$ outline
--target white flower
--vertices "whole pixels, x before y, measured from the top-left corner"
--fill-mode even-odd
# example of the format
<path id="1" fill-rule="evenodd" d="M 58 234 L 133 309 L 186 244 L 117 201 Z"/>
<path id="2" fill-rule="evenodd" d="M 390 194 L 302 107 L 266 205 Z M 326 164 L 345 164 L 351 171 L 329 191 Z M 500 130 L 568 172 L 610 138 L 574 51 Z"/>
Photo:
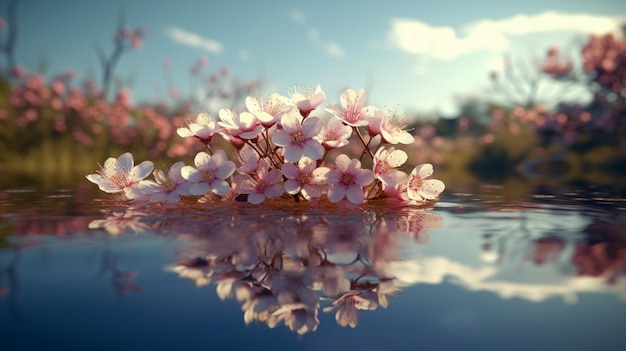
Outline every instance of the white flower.
<path id="1" fill-rule="evenodd" d="M 212 118 L 210 114 L 199 113 L 196 117 L 195 122 L 187 122 L 187 127 L 183 127 L 177 128 L 177 134 L 182 137 L 196 137 L 205 144 L 209 144 L 214 134 L 222 130 L 218 125 L 216 121 Z"/>
<path id="2" fill-rule="evenodd" d="M 315 138 L 317 140 L 321 142 L 323 146 L 329 149 L 342 147 L 349 143 L 349 139 L 352 134 L 352 128 L 349 126 L 344 124 L 341 119 L 340 119 L 335 116 L 331 116 L 323 125 L 322 129 Z"/>
<path id="3" fill-rule="evenodd" d="M 376 135 L 381 134 L 383 141 L 392 144 L 403 144 L 407 145 L 414 143 L 414 136 L 404 129 L 408 124 L 408 119 L 405 117 L 397 117 L 392 114 L 383 115 L 382 111 L 375 111 L 374 116 L 367 119 L 369 120 L 368 129 L 371 135 Z"/>
<path id="4" fill-rule="evenodd" d="M 315 161 L 308 157 L 304 157 L 299 161 L 297 166 L 291 163 L 287 163 L 282 166 L 283 175 L 287 178 L 284 185 L 286 192 L 293 195 L 300 193 L 307 199 L 318 198 L 322 195 L 318 185 L 322 183 L 324 179 L 322 170 L 318 170 Z"/>
<path id="5" fill-rule="evenodd" d="M 282 130 L 275 132 L 272 137 L 272 141 L 277 145 L 285 148 L 284 156 L 286 161 L 291 162 L 298 162 L 302 156 L 306 156 L 316 160 L 321 159 L 324 154 L 324 148 L 314 137 L 320 132 L 322 125 L 318 117 L 308 117 L 301 123 L 297 115 L 289 113 L 284 115 L 281 119 Z"/>
<path id="6" fill-rule="evenodd" d="M 369 123 L 368 118 L 372 117 L 375 112 L 379 110 L 372 106 L 365 106 L 367 99 L 367 94 L 363 88 L 356 91 L 352 89 L 346 89 L 340 96 L 341 105 L 334 103 L 328 105 L 326 110 L 336 116 L 349 126 L 357 127 L 360 126 L 365 126 Z"/>
<path id="7" fill-rule="evenodd" d="M 425 179 L 432 175 L 433 171 L 433 166 L 430 164 L 422 164 L 415 167 L 411 173 L 407 185 L 407 192 L 410 199 L 413 200 L 419 201 L 436 199 L 445 188 L 444 182 L 434 179 Z"/>
<path id="8" fill-rule="evenodd" d="M 294 92 L 290 94 L 291 99 L 296 105 L 302 117 L 306 117 L 315 109 L 325 100 L 325 94 L 319 84 L 314 91 L 307 93 L 303 93 L 299 91 Z"/>
<path id="9" fill-rule="evenodd" d="M 191 195 L 190 191 L 191 183 L 187 182 L 181 173 L 181 169 L 185 166 L 183 162 L 175 162 L 170 168 L 167 174 L 161 170 L 155 170 L 153 173 L 155 181 L 146 184 L 142 187 L 142 191 L 149 200 L 157 202 L 175 202 L 179 201 L 181 196 Z"/>
<path id="10" fill-rule="evenodd" d="M 123 192 L 128 199 L 135 199 L 139 198 L 143 195 L 138 187 L 140 183 L 145 182 L 144 180 L 152 171 L 155 165 L 150 161 L 144 161 L 135 166 L 132 154 L 128 152 L 121 155 L 117 158 L 108 158 L 105 162 L 100 171 L 95 174 L 90 174 L 85 177 L 93 183 L 97 184 L 102 191 L 109 193 L 114 193 Z"/>
<path id="11" fill-rule="evenodd" d="M 222 196 L 228 193 L 230 186 L 225 180 L 234 173 L 236 166 L 232 161 L 228 160 L 224 151 L 220 149 L 215 152 L 212 156 L 204 152 L 199 152 L 196 156 L 194 160 L 196 167 L 188 166 L 184 166 L 181 170 L 182 176 L 189 182 L 193 183 L 189 190 L 192 195 L 203 195 L 211 191 L 216 194 Z"/>
<path id="12" fill-rule="evenodd" d="M 335 169 L 330 169 L 323 167 L 318 168 L 325 171 L 323 173 L 325 183 L 330 185 L 327 196 L 330 201 L 336 203 L 340 201 L 345 197 L 352 203 L 359 204 L 364 201 L 364 192 L 363 187 L 372 183 L 374 179 L 374 175 L 372 171 L 368 169 L 361 169 L 361 162 L 357 159 L 350 159 L 346 154 L 340 154 L 335 161 Z"/>
<path id="13" fill-rule="evenodd" d="M 395 169 L 405 163 L 408 158 L 408 156 L 404 150 L 397 150 L 393 147 L 386 148 L 381 146 L 374 156 L 373 165 L 374 176 L 381 181 L 386 188 L 388 186 L 393 187 L 400 182 L 404 182 L 407 180 L 407 176 L 403 171 Z"/>

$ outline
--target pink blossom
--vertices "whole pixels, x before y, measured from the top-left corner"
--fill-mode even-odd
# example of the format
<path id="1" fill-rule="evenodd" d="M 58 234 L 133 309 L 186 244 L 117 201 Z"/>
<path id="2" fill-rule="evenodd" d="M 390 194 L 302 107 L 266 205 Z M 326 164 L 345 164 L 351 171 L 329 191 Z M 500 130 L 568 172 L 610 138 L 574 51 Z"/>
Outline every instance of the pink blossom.
<path id="1" fill-rule="evenodd" d="M 325 183 L 330 185 L 328 192 L 328 199 L 332 202 L 337 203 L 345 197 L 351 202 L 355 204 L 360 204 L 365 200 L 363 187 L 372 183 L 374 179 L 374 175 L 372 171 L 368 169 L 361 169 L 361 162 L 357 159 L 350 159 L 346 154 L 340 154 L 335 161 L 335 169 L 329 169 L 324 167 L 320 167 Z"/>
<path id="2" fill-rule="evenodd" d="M 266 161 L 261 161 L 257 171 L 254 175 L 239 178 L 235 188 L 239 194 L 248 194 L 248 202 L 255 204 L 260 204 L 267 198 L 274 198 L 282 196 L 284 192 L 284 189 L 282 183 L 282 175 L 279 169 L 271 169 Z"/>
<path id="3" fill-rule="evenodd" d="M 425 179 L 432 175 L 433 171 L 433 166 L 430 164 L 422 164 L 415 167 L 411 173 L 407 185 L 407 192 L 410 199 L 418 201 L 431 200 L 436 199 L 439 195 L 446 188 L 442 181 L 434 179 Z"/>
<path id="4" fill-rule="evenodd" d="M 407 145 L 413 143 L 414 137 L 409 132 L 404 129 L 408 124 L 408 120 L 405 116 L 399 118 L 392 114 L 384 114 L 378 110 L 374 112 L 373 117 L 368 118 L 369 122 L 368 129 L 371 135 L 376 135 L 381 134 L 383 142 L 394 144 L 403 144 Z"/>
<path id="5" fill-rule="evenodd" d="M 314 138 L 321 142 L 324 147 L 328 149 L 337 148 L 347 145 L 349 143 L 349 139 L 352 134 L 352 128 L 344 124 L 341 119 L 334 116 L 325 122 L 319 134 Z"/>
<path id="6" fill-rule="evenodd" d="M 381 181 L 384 186 L 390 186 L 392 187 L 401 182 L 405 182 L 407 179 L 407 174 L 397 169 L 396 168 L 402 165 L 407 161 L 408 156 L 404 150 L 397 150 L 393 147 L 386 148 L 381 146 L 374 156 L 373 165 L 374 176 Z"/>
<path id="7" fill-rule="evenodd" d="M 189 121 L 187 123 L 187 127 L 181 127 L 177 128 L 177 134 L 182 137 L 196 137 L 205 144 L 209 144 L 211 141 L 214 134 L 222 130 L 217 124 L 210 114 L 199 113 L 193 122 Z"/>
<path id="8" fill-rule="evenodd" d="M 292 100 L 296 105 L 299 110 L 302 117 L 306 117 L 322 103 L 325 99 L 325 94 L 319 84 L 313 92 L 305 93 L 298 91 L 296 91 L 290 94 Z"/>
<path id="9" fill-rule="evenodd" d="M 142 191 L 148 200 L 156 202 L 178 202 L 181 196 L 191 195 L 190 189 L 191 183 L 187 182 L 181 173 L 181 169 L 185 166 L 183 162 L 175 162 L 170 168 L 167 174 L 161 170 L 154 170 L 153 174 L 155 181 L 147 183 L 142 187 Z"/>
<path id="10" fill-rule="evenodd" d="M 230 136 L 244 140 L 251 140 L 257 138 L 263 129 L 263 126 L 254 114 L 247 112 L 236 113 L 230 109 L 226 109 L 222 108 L 219 112 L 220 121 L 217 123 L 226 130 L 222 132 Z"/>
<path id="11" fill-rule="evenodd" d="M 377 109 L 372 106 L 365 106 L 367 98 L 367 94 L 363 88 L 356 91 L 352 89 L 346 89 L 340 96 L 341 105 L 334 103 L 328 105 L 326 110 L 336 116 L 348 125 L 355 127 L 368 125 L 368 118 L 373 116 Z"/>
<path id="12" fill-rule="evenodd" d="M 272 126 L 280 120 L 283 115 L 291 110 L 296 106 L 287 98 L 275 93 L 270 95 L 268 99 L 264 101 L 251 97 L 246 97 L 245 103 L 248 111 L 256 116 L 259 121 L 267 128 Z"/>
<path id="13" fill-rule="evenodd" d="M 117 158 L 108 158 L 105 162 L 100 171 L 95 174 L 90 174 L 86 176 L 89 181 L 98 185 L 101 190 L 108 193 L 114 193 L 123 192 L 128 199 L 135 199 L 142 196 L 139 185 L 145 183 L 144 179 L 152 172 L 154 166 L 151 161 L 144 161 L 135 166 L 132 154 L 128 152 L 121 155 Z"/>
<path id="14" fill-rule="evenodd" d="M 284 156 L 286 161 L 291 162 L 298 162 L 302 156 L 307 156 L 315 160 L 321 159 L 324 154 L 324 148 L 314 137 L 320 132 L 322 125 L 318 117 L 309 117 L 300 122 L 300 116 L 292 113 L 287 113 L 281 119 L 281 123 L 282 129 L 273 134 L 272 140 L 276 145 L 284 147 Z"/>
<path id="15" fill-rule="evenodd" d="M 189 189 L 190 193 L 194 195 L 203 195 L 211 191 L 216 194 L 222 196 L 229 192 L 230 187 L 226 179 L 234 173 L 236 166 L 232 161 L 228 160 L 224 151 L 220 149 L 215 152 L 212 156 L 205 152 L 199 152 L 196 156 L 194 160 L 196 167 L 188 166 L 184 166 L 181 170 L 182 177 L 193 184 Z"/>
<path id="16" fill-rule="evenodd" d="M 241 166 L 236 170 L 242 174 L 251 174 L 255 172 L 258 168 L 259 160 L 260 158 L 258 153 L 249 144 L 245 144 L 238 152 L 238 156 Z"/>
<path id="17" fill-rule="evenodd" d="M 283 175 L 287 178 L 284 185 L 286 191 L 290 194 L 294 195 L 300 193 L 307 199 L 318 198 L 321 196 L 321 192 L 319 188 L 319 184 L 322 184 L 324 171 L 321 169 L 317 169 L 316 161 L 306 156 L 301 158 L 297 165 L 291 163 L 287 163 L 282 166 Z"/>

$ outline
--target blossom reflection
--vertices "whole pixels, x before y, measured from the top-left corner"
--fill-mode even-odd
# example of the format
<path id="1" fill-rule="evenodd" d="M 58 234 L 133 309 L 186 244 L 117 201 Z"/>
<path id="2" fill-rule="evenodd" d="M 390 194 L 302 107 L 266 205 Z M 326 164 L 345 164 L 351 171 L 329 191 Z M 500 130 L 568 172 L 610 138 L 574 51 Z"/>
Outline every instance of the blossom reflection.
<path id="1" fill-rule="evenodd" d="M 349 215 L 324 211 L 309 211 L 305 214 L 267 214 L 256 216 L 234 214 L 211 227 L 211 232 L 200 235 L 188 234 L 191 229 L 184 226 L 170 228 L 192 242 L 183 253 L 184 258 L 170 268 L 180 276 L 193 281 L 197 286 L 214 285 L 221 300 L 233 299 L 240 303 L 245 323 L 263 323 L 272 328 L 282 325 L 299 334 L 315 331 L 318 327 L 320 311 L 334 314 L 338 324 L 354 328 L 359 324 L 359 312 L 388 307 L 388 297 L 400 290 L 393 276 L 386 271 L 389 263 L 403 260 L 401 252 L 408 241 L 419 245 L 427 236 L 428 230 L 440 227 L 441 216 L 424 209 L 412 209 L 408 215 L 400 214 L 381 216 L 372 211 Z"/>

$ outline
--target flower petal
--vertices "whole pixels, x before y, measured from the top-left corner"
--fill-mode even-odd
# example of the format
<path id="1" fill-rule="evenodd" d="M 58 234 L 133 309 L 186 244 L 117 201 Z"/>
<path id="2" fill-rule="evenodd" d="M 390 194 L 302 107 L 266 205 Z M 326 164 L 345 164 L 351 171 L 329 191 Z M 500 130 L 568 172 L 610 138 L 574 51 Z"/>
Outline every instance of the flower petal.
<path id="1" fill-rule="evenodd" d="M 423 181 L 421 189 L 418 191 L 419 195 L 426 199 L 436 199 L 439 195 L 445 189 L 445 185 L 442 181 L 433 179 Z"/>
<path id="2" fill-rule="evenodd" d="M 221 196 L 225 195 L 230 191 L 230 187 L 228 183 L 226 181 L 222 180 L 214 180 L 211 184 L 211 191 L 216 194 Z"/>
<path id="3" fill-rule="evenodd" d="M 192 185 L 189 190 L 192 195 L 204 195 L 209 192 L 210 188 L 210 187 L 207 183 L 203 182 L 199 182 Z"/>
<path id="4" fill-rule="evenodd" d="M 132 168 L 131 172 L 130 173 L 130 178 L 135 181 L 144 179 L 145 178 L 153 171 L 154 167 L 154 166 L 153 162 L 149 161 L 143 161 L 138 165 Z"/>
<path id="5" fill-rule="evenodd" d="M 329 201 L 336 203 L 343 199 L 346 194 L 347 190 L 345 186 L 337 184 L 334 184 L 329 188 L 327 196 Z"/>
<path id="6" fill-rule="evenodd" d="M 318 141 L 313 139 L 310 139 L 305 142 L 303 146 L 304 150 L 304 155 L 309 157 L 314 160 L 318 160 L 322 158 L 324 154 L 325 149 L 324 148 Z"/>
<path id="7" fill-rule="evenodd" d="M 293 141 L 293 137 L 292 139 L 291 135 L 284 131 L 276 131 L 272 136 L 272 142 L 277 145 L 280 146 L 284 147 L 291 144 Z"/>
<path id="8" fill-rule="evenodd" d="M 349 186 L 346 192 L 346 196 L 349 201 L 355 204 L 359 204 L 363 202 L 364 200 L 364 192 L 362 188 L 357 186 Z"/>
<path id="9" fill-rule="evenodd" d="M 412 177 L 417 175 L 419 178 L 424 179 L 432 175 L 433 171 L 433 166 L 430 164 L 420 164 L 414 168 L 411 174 Z"/>
<path id="10" fill-rule="evenodd" d="M 354 180 L 354 184 L 355 183 L 361 186 L 365 186 L 373 182 L 375 178 L 375 177 L 372 171 L 368 169 L 362 169 L 356 173 Z"/>
<path id="11" fill-rule="evenodd" d="M 285 180 L 284 187 L 286 192 L 293 195 L 298 193 L 301 189 L 301 186 L 299 182 L 295 180 L 291 179 L 290 179 L 286 181 Z"/>

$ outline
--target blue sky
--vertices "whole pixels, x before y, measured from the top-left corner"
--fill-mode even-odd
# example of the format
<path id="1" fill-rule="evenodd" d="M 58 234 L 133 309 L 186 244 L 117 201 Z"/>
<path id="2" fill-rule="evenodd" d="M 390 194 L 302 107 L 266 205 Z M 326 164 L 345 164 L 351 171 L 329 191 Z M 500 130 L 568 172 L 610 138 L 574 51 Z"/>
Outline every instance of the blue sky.
<path id="1" fill-rule="evenodd" d="M 142 49 L 123 56 L 116 70 L 116 76 L 132 79 L 133 102 L 163 99 L 167 96 L 162 62 L 167 58 L 171 61 L 170 76 L 183 95 L 189 88 L 189 69 L 200 56 L 207 57 L 211 71 L 227 64 L 238 78 L 247 79 L 263 77 L 267 83 L 263 94 L 275 92 L 287 95 L 287 90 L 294 85 L 308 87 L 320 84 L 326 93 L 328 102 L 337 102 L 340 93 L 345 87 L 369 89 L 371 104 L 400 112 L 429 111 L 453 113 L 456 99 L 460 96 L 482 94 L 489 87 L 488 72 L 499 63 L 504 52 L 523 59 L 530 54 L 543 56 L 547 47 L 555 44 L 563 48 L 570 46 L 575 38 L 590 32 L 601 33 L 615 29 L 621 18 L 626 20 L 626 1 L 612 0 L 581 1 L 533 0 L 512 2 L 494 1 L 411 1 L 397 0 L 375 1 L 317 1 L 281 0 L 269 1 L 115 0 L 103 1 L 81 0 L 44 1 L 22 0 L 19 4 L 19 36 L 16 55 L 19 63 L 30 71 L 37 71 L 43 62 L 48 76 L 70 69 L 77 70 L 79 77 L 102 76 L 95 48 L 99 46 L 106 52 L 112 51 L 112 38 L 120 11 L 125 11 L 127 26 L 145 28 L 146 34 Z M 7 0 L 1 0 L 0 15 L 6 16 Z"/>

